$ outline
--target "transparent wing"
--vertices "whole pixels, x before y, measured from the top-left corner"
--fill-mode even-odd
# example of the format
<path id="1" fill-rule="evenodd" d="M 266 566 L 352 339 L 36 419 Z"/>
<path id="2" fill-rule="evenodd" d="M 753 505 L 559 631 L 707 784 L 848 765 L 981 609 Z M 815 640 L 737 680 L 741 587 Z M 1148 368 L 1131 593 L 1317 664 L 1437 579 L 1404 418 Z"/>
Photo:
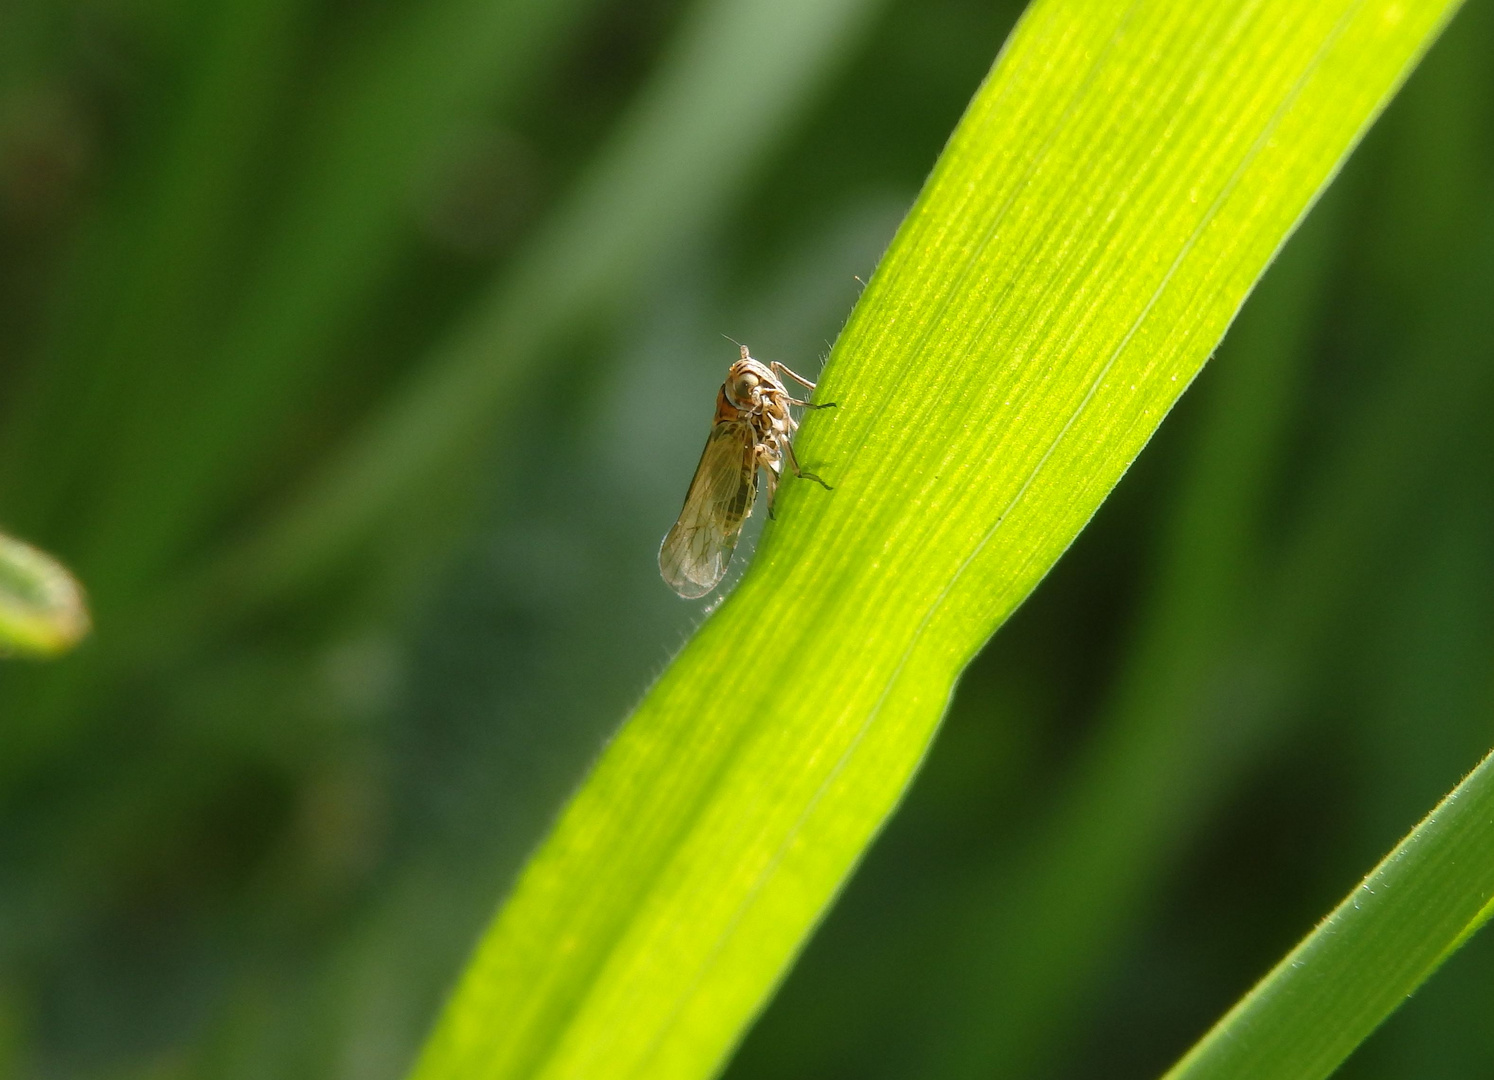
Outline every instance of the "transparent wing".
<path id="1" fill-rule="evenodd" d="M 752 430 L 746 422 L 734 421 L 719 423 L 712 430 L 688 492 L 679 518 L 664 539 L 659 555 L 660 570 L 666 582 L 682 597 L 693 600 L 711 591 L 724 576 L 746 517 L 750 514 L 755 493 L 756 473 Z"/>

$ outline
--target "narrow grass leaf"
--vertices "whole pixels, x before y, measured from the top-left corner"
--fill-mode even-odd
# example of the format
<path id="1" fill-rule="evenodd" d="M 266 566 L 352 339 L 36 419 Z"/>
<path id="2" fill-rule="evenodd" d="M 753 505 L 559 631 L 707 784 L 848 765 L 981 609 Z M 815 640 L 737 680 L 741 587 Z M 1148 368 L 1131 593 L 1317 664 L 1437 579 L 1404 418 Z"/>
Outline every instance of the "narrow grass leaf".
<path id="1" fill-rule="evenodd" d="M 485 939 L 416 1072 L 417 1077 L 701 1077 L 718 1068 L 904 790 L 934 731 L 960 669 L 1065 550 L 1199 369 L 1275 251 L 1453 9 L 1452 3 L 1354 0 L 1303 5 L 1284 0 L 1208 5 L 1041 0 L 1029 10 L 959 127 L 832 353 L 818 396 L 840 407 L 808 418 L 798 456 L 836 487 L 789 483 L 748 576 L 646 696 L 535 856 Z"/>
<path id="2" fill-rule="evenodd" d="M 1266 976 L 1167 1074 L 1167 1080 L 1231 1080 L 1269 1076 L 1276 1080 L 1316 1080 L 1326 1076 L 1494 913 L 1494 755 L 1490 755 L 1432 811 L 1328 917 Z"/>

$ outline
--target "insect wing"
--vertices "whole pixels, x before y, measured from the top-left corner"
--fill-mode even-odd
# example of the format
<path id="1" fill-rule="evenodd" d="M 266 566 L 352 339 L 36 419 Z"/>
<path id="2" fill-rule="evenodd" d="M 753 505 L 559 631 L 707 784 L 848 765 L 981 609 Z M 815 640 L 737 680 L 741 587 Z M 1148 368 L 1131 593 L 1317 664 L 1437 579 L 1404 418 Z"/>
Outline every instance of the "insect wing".
<path id="1" fill-rule="evenodd" d="M 690 486 L 681 514 L 663 541 L 659 555 L 660 570 L 666 582 L 683 598 L 694 599 L 709 593 L 724 576 L 746 517 L 750 514 L 755 493 L 756 469 L 753 432 L 748 422 L 728 421 L 714 426 Z"/>

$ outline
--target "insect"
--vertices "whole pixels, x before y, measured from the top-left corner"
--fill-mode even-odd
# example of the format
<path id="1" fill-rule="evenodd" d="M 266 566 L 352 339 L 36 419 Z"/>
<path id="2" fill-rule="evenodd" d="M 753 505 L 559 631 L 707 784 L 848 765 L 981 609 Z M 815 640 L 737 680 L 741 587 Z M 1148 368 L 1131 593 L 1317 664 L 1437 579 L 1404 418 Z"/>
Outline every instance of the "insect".
<path id="1" fill-rule="evenodd" d="M 834 407 L 834 403 L 815 405 L 791 397 L 783 380 L 785 376 L 812 391 L 816 385 L 776 361 L 765 364 L 751 357 L 748 348 L 740 344 L 740 359 L 733 363 L 719 392 L 712 428 L 679 517 L 662 542 L 658 561 L 663 578 L 682 598 L 695 599 L 712 591 L 724 576 L 744 523 L 753 508 L 759 469 L 766 474 L 769 517 L 785 458 L 796 476 L 810 479 L 831 490 L 822 478 L 799 467 L 790 441 L 797 426 L 789 406 L 817 409 Z"/>

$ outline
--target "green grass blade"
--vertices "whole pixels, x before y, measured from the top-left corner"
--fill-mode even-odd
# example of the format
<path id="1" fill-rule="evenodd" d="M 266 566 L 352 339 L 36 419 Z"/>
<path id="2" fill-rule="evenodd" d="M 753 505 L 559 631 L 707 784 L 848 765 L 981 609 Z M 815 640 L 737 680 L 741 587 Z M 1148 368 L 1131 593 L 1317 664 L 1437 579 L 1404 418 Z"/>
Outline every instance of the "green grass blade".
<path id="1" fill-rule="evenodd" d="M 1215 1026 L 1167 1075 L 1168 1080 L 1227 1080 L 1270 1076 L 1275 1080 L 1313 1080 L 1327 1075 L 1494 913 L 1494 758 L 1492 754 L 1430 813 L 1333 912 Z"/>
<path id="2" fill-rule="evenodd" d="M 1271 398 L 1291 400 L 1283 362 L 1313 343 L 1290 340 L 1323 290 L 1299 262 L 1303 242 L 1319 245 L 1324 210 L 1344 218 L 1345 207 L 1323 205 L 1261 286 L 1227 340 L 1215 379 L 1220 396 L 1203 431 L 1197 467 L 1180 496 L 1178 520 L 1136 645 L 1067 786 L 1053 796 L 1053 821 L 1031 830 L 1023 861 L 994 868 L 971 916 L 950 932 L 952 969 L 967 973 L 926 1038 L 934 1074 L 970 1077 L 1031 1071 L 1035 1058 L 1062 1051 L 1077 1008 L 1157 896 L 1158 883 L 1257 763 L 1312 713 L 1301 707 L 1369 582 L 1401 572 L 1394 560 L 1407 535 L 1425 527 L 1425 495 L 1455 464 L 1467 432 L 1480 430 L 1494 383 L 1494 328 L 1485 316 L 1487 283 L 1494 270 L 1494 222 L 1471 149 L 1443 174 L 1456 197 L 1420 217 L 1427 199 L 1410 190 L 1375 208 L 1422 244 L 1436 236 L 1437 266 L 1410 285 L 1426 301 L 1391 371 L 1345 407 L 1329 452 L 1316 464 L 1291 463 L 1305 493 L 1302 515 L 1275 554 L 1264 560 L 1264 466 L 1280 449 L 1261 411 Z M 1483 28 L 1470 11 L 1439 46 L 1444 55 L 1403 98 L 1390 152 L 1411 161 L 1421 156 L 1423 131 L 1447 118 L 1449 103 L 1475 96 L 1484 74 L 1474 44 Z M 1470 117 L 1456 138 L 1479 145 L 1485 128 Z M 1398 243 L 1381 233 L 1376 246 Z"/>
<path id="3" fill-rule="evenodd" d="M 1202 364 L 1275 251 L 1455 5 L 1376 2 L 1109 5 L 1041 0 L 1026 15 L 968 112 L 834 350 L 818 396 L 841 407 L 809 418 L 799 456 L 837 489 L 789 483 L 748 577 L 651 690 L 530 864 L 482 945 L 418 1068 L 417 1077 L 699 1077 L 716 1070 L 904 789 L 929 741 L 960 669 L 1073 540 Z"/>
<path id="4" fill-rule="evenodd" d="M 1215 740 L 1207 715 L 1259 572 L 1259 524 L 1282 449 L 1282 435 L 1309 352 L 1316 304 L 1323 292 L 1342 208 L 1322 205 L 1262 283 L 1225 345 L 1192 467 L 1183 482 L 1154 591 L 1118 685 L 1099 711 L 1096 739 L 1084 751 L 1049 820 L 1036 828 L 1015 873 L 1011 866 L 992 867 L 986 886 L 973 892 L 970 915 L 951 933 L 950 969 L 961 972 L 928 1042 L 928 1074 L 943 1076 L 1025 1075 L 1058 1038 L 1072 1005 L 1137 910 L 1163 856 L 1185 843 L 1190 824 L 1203 818 L 1200 778 L 1217 779 L 1204 762 L 1241 740 Z"/>
<path id="5" fill-rule="evenodd" d="M 71 649 L 90 629 L 90 619 L 81 588 L 65 568 L 45 553 L 0 533 L 0 655 L 53 656 Z"/>

